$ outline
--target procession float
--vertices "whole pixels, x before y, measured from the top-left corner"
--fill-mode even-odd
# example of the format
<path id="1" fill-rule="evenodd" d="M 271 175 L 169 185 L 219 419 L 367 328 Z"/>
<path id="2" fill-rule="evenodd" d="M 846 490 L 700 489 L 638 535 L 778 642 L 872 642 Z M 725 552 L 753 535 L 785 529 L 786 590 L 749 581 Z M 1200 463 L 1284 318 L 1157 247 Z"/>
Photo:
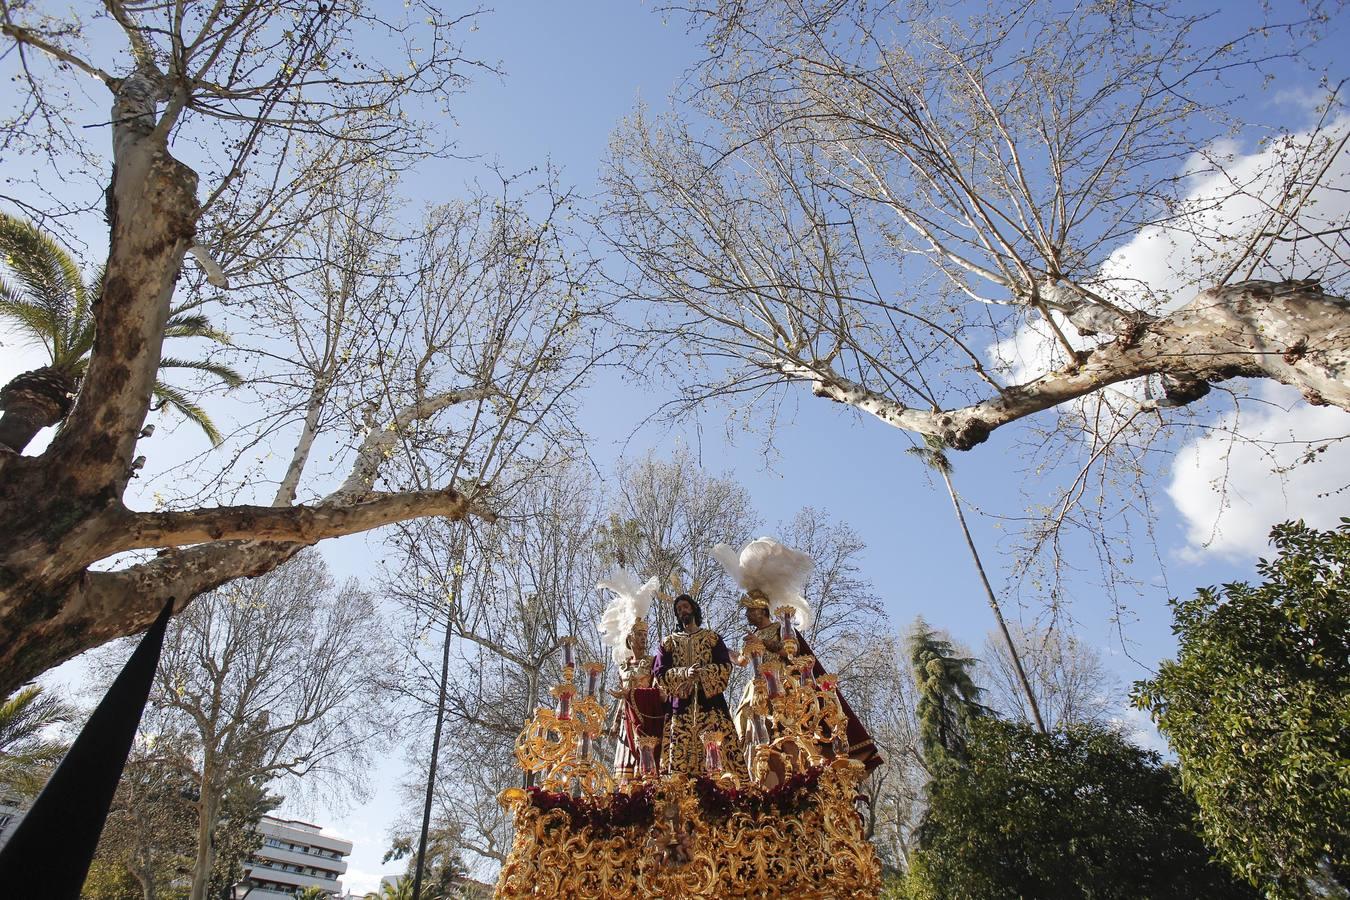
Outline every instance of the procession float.
<path id="1" fill-rule="evenodd" d="M 857 808 L 859 784 L 881 760 L 862 726 L 839 693 L 837 680 L 812 656 L 804 635 L 811 612 L 801 593 L 812 563 L 804 555 L 762 537 L 738 553 L 721 544 L 713 552 L 745 591 L 740 600 L 750 626 L 733 656 L 719 635 L 704 629 L 695 590 L 672 598 L 680 626 L 648 656 L 647 612 L 659 589 L 656 578 L 641 584 L 624 569 L 602 584 L 613 596 L 599 627 L 619 672 L 619 689 L 603 690 L 604 662 L 578 660 L 576 641 L 562 641 L 561 676 L 551 691 L 553 705 L 540 707 L 526 724 L 514 748 L 523 786 L 504 790 L 499 800 L 514 818 L 515 839 L 496 886 L 496 897 L 731 898 L 875 898 L 880 891 L 880 867 Z M 747 677 L 733 717 L 723 695 L 734 667 L 743 667 Z M 616 740 L 611 764 L 600 757 L 601 739 L 606 733 Z"/>

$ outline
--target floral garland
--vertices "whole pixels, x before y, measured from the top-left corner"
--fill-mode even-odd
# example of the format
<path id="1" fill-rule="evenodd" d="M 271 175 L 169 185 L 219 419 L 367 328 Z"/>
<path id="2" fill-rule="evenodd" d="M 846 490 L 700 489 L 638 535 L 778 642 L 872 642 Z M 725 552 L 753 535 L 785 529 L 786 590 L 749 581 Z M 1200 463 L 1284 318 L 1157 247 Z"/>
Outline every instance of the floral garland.
<path id="1" fill-rule="evenodd" d="M 531 806 L 543 813 L 562 809 L 573 829 L 590 828 L 601 838 L 621 829 L 650 826 L 654 818 L 655 785 L 641 784 L 628 791 L 617 791 L 602 797 L 574 797 L 566 793 L 546 791 L 534 785 L 525 789 Z M 817 785 L 822 771 L 821 767 L 812 767 L 804 772 L 790 776 L 786 781 L 767 791 L 753 787 L 746 789 L 726 788 L 713 779 L 701 776 L 694 784 L 701 808 L 709 818 L 723 819 L 735 813 L 789 815 L 799 812 L 814 802 Z"/>
<path id="2" fill-rule="evenodd" d="M 629 792 L 614 792 L 602 798 L 575 798 L 566 793 L 552 792 L 533 786 L 526 788 L 531 806 L 543 812 L 561 810 L 566 813 L 573 829 L 588 827 L 602 837 L 618 829 L 650 825 L 653 820 L 653 803 L 654 791 L 652 785 L 641 785 Z"/>
<path id="3" fill-rule="evenodd" d="M 814 801 L 817 784 L 822 771 L 822 767 L 814 766 L 805 771 L 788 777 L 784 782 L 768 790 L 725 788 L 713 779 L 702 777 L 697 780 L 696 789 L 703 812 L 711 818 L 722 819 L 738 811 L 753 815 L 768 813 L 780 815 L 790 815 L 801 811 Z"/>

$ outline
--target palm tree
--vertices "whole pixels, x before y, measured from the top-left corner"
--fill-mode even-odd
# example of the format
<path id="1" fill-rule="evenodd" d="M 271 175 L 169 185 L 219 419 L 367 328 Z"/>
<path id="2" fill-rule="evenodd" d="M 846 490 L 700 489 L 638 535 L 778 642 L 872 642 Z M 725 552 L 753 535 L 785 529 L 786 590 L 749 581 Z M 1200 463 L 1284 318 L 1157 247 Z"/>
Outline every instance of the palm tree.
<path id="1" fill-rule="evenodd" d="M 28 797 L 35 796 L 40 790 L 47 777 L 68 749 L 64 743 L 50 739 L 46 734 L 51 727 L 69 721 L 73 715 L 71 709 L 58 698 L 45 694 L 40 686 L 28 685 L 15 692 L 0 705 L 0 784 Z"/>
<path id="2" fill-rule="evenodd" d="M 86 284 L 74 259 L 66 250 L 30 222 L 0 212 L 0 258 L 15 284 L 0 274 L 0 319 L 48 351 L 49 364 L 17 376 L 0 390 L 0 444 L 20 453 L 42 428 L 60 424 L 68 414 L 86 369 L 95 338 L 93 303 L 101 291 L 103 276 L 101 270 Z M 205 338 L 226 344 L 230 340 L 197 311 L 204 300 L 188 302 L 172 309 L 164 331 L 165 338 Z M 207 414 L 182 390 L 157 379 L 152 391 L 160 409 L 168 405 L 199 426 L 215 445 L 221 436 Z M 241 383 L 241 377 L 231 368 L 207 361 L 166 358 L 161 359 L 160 368 L 186 368 L 207 372 L 232 388 Z"/>
<path id="3" fill-rule="evenodd" d="M 384 881 L 378 892 L 370 892 L 366 894 L 364 900 L 411 900 L 413 895 L 412 890 L 413 878 L 404 875 L 395 882 Z"/>
<path id="4" fill-rule="evenodd" d="M 1019 652 L 1012 639 L 999 603 L 989 581 L 968 524 L 951 476 L 953 466 L 945 453 L 945 447 L 939 439 L 925 435 L 925 447 L 910 448 L 909 452 L 918 457 L 928 466 L 942 475 L 960 527 L 972 557 L 973 563 L 984 589 L 987 600 L 994 614 L 998 627 L 1031 711 L 1035 726 L 1044 735 L 1047 731 L 1036 698 L 1024 669 Z"/>

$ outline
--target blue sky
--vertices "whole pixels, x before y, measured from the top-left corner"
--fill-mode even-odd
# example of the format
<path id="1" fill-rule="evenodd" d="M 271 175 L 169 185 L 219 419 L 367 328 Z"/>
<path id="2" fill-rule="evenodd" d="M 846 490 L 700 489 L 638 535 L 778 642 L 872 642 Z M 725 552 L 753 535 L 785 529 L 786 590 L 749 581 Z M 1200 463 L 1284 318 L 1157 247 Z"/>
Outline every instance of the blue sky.
<path id="1" fill-rule="evenodd" d="M 852 525 L 869 544 L 863 565 L 899 628 L 920 614 L 978 650 L 993 623 L 944 492 L 904 450 L 910 444 L 900 433 L 798 389 L 788 395 L 768 454 L 762 436 L 748 431 L 728 435 L 723 412 L 710 409 L 699 427 L 646 427 L 630 438 L 634 426 L 651 411 L 654 399 L 648 390 L 606 374 L 592 387 L 580 419 L 592 439 L 591 452 L 602 465 L 622 453 L 637 457 L 653 447 L 662 453 L 682 444 L 695 452 L 709 471 L 728 475 L 747 487 L 766 522 L 785 520 L 803 506 L 815 506 Z M 562 180 L 589 194 L 613 127 L 640 101 L 659 109 L 701 49 L 679 22 L 666 23 L 644 3 L 504 3 L 470 38 L 468 50 L 488 59 L 500 58 L 507 75 L 502 82 L 482 77 L 455 105 L 461 151 L 522 169 L 548 158 L 562 168 Z M 1157 588 L 1139 597 L 1128 595 L 1124 627 L 1113 627 L 1114 607 L 1086 584 L 1070 600 L 1085 637 L 1125 684 L 1148 673 L 1124 654 L 1151 665 L 1173 650 L 1165 598 L 1195 587 L 1249 576 L 1252 561 L 1187 550 L 1189 522 L 1179 517 L 1168 498 L 1158 497 L 1158 540 L 1168 571 L 1157 573 Z M 974 503 L 995 513 L 1018 515 L 1027 502 L 1020 492 L 1024 477 L 1013 451 L 1014 431 L 1008 428 L 971 453 L 954 455 L 958 488 Z M 1008 538 L 994 520 L 974 515 L 973 525 L 997 588 L 1009 562 L 996 551 Z M 390 799 L 386 795 L 348 820 L 365 838 Z M 364 868 L 370 859 L 359 846 L 352 865 Z M 343 564 L 360 576 L 360 557 L 349 556 Z M 1278 119 L 1278 102 L 1263 111 Z M 1091 569 L 1096 561 L 1075 560 Z"/>
<path id="2" fill-rule="evenodd" d="M 920 614 L 978 650 L 993 624 L 944 492 L 904 450 L 911 444 L 900 433 L 798 390 L 787 395 L 769 453 L 760 434 L 744 431 L 728 436 L 724 411 L 710 409 L 698 424 L 633 430 L 654 408 L 652 392 L 606 372 L 591 389 L 581 409 L 581 423 L 592 439 L 591 452 L 603 468 L 618 458 L 688 446 L 712 473 L 727 475 L 747 487 L 766 522 L 789 519 L 801 506 L 813 506 L 849 523 L 869 544 L 863 567 L 900 628 Z M 518 0 L 482 17 L 476 31 L 464 35 L 466 54 L 502 64 L 504 79 L 479 74 L 466 94 L 452 101 L 459 152 L 477 159 L 439 164 L 415 175 L 409 193 L 430 199 L 450 197 L 488 161 L 514 172 L 549 161 L 561 169 L 562 180 L 587 195 L 596 191 L 598 167 L 616 124 L 641 100 L 659 109 L 701 49 L 678 21 L 667 24 L 648 5 L 620 0 L 562 3 Z M 1122 635 L 1133 658 L 1150 665 L 1172 652 L 1166 596 L 1250 575 L 1252 538 L 1292 509 L 1327 520 L 1333 505 L 1314 496 L 1330 470 L 1346 481 L 1350 460 L 1343 453 L 1308 476 L 1283 484 L 1263 474 L 1260 460 L 1244 467 L 1243 501 L 1230 508 L 1224 528 L 1249 537 L 1208 552 L 1191 537 L 1205 530 L 1205 448 L 1196 448 L 1193 479 L 1173 482 L 1174 493 L 1153 498 L 1160 515 L 1156 532 L 1167 573 L 1156 572 L 1156 587 L 1130 600 L 1129 620 L 1118 630 L 1111 623 L 1116 610 L 1087 579 L 1077 582 L 1070 607 L 1086 641 L 1097 647 L 1125 684 L 1148 673 L 1121 652 Z M 362 808 L 303 811 L 321 824 L 356 842 L 347 888 L 368 890 L 380 873 L 400 872 L 402 864 L 380 865 L 388 828 L 399 813 L 396 783 L 403 773 L 399 756 L 374 771 L 375 798 Z M 1027 502 L 1021 490 L 1031 477 L 1021 470 L 1014 451 L 1014 429 L 1009 427 L 970 453 L 954 455 L 958 488 L 977 507 L 1001 515 L 1019 515 Z M 378 538 L 356 537 L 323 545 L 336 574 L 366 577 L 380 552 Z M 1303 431 L 1349 432 L 1344 413 L 1299 409 L 1289 414 L 1272 410 L 1258 425 L 1278 431 L 1295 418 Z M 1010 563 L 999 551 L 1009 540 L 995 519 L 976 515 L 971 520 L 997 588 Z M 1314 85 L 1289 83 L 1252 114 L 1274 120 L 1305 115 L 1294 98 Z M 34 364 L 6 338 L 0 356 L 0 383 Z M 1178 513 L 1173 497 L 1193 510 L 1189 518 Z M 1076 561 L 1090 570 L 1096 562 L 1084 556 Z M 1288 406 L 1285 396 L 1274 391 L 1270 397 Z M 191 437 L 181 428 L 174 440 Z"/>

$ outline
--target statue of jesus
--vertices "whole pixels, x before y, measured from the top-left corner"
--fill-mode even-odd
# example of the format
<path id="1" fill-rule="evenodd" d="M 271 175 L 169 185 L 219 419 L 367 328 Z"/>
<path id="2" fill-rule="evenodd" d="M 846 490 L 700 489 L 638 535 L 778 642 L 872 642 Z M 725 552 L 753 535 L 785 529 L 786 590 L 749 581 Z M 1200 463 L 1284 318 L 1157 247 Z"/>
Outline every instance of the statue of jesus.
<path id="1" fill-rule="evenodd" d="M 721 759 L 740 760 L 739 746 L 724 694 L 729 682 L 732 667 L 731 656 L 720 635 L 702 627 L 702 613 L 699 604 L 689 594 L 681 594 L 674 600 L 674 614 L 681 627 L 663 641 L 653 663 L 653 677 L 667 703 L 667 712 L 661 764 L 663 772 L 678 772 L 693 776 L 719 774 L 712 768 L 721 768 Z M 705 742 L 711 738 L 720 744 L 718 754 L 705 752 Z"/>

